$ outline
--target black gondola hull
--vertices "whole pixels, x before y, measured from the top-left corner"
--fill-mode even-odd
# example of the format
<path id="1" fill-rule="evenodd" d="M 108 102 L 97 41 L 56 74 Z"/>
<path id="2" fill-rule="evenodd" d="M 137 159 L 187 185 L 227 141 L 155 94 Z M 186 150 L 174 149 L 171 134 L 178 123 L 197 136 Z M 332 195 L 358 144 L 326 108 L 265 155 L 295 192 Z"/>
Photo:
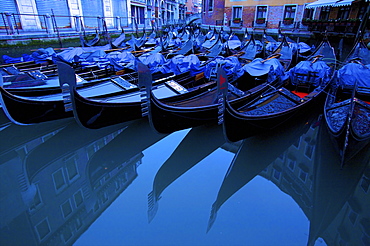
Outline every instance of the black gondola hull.
<path id="1" fill-rule="evenodd" d="M 170 133 L 181 130 L 202 125 L 218 124 L 218 122 L 220 105 L 214 100 L 208 104 L 201 101 L 205 100 L 210 101 L 210 99 L 216 99 L 216 90 L 207 90 L 209 91 L 199 90 L 199 91 L 190 93 L 186 95 L 188 97 L 179 98 L 179 103 L 189 101 L 199 101 L 199 105 L 206 105 L 204 106 L 198 106 L 193 103 L 189 106 L 173 105 L 166 103 L 166 100 L 158 100 L 155 96 L 151 95 L 150 100 L 150 120 L 152 125 L 158 132 L 165 133 Z M 230 100 L 230 104 L 236 107 L 256 98 L 262 93 L 272 86 L 275 86 L 280 80 L 276 80 L 269 84 L 264 83 L 251 89 L 243 96 L 238 98 L 234 96 L 234 98 Z"/>
<path id="2" fill-rule="evenodd" d="M 135 102 L 121 103 L 113 103 L 101 102 L 83 97 L 75 90 L 73 91 L 74 111 L 74 115 L 77 121 L 83 126 L 90 129 L 96 129 L 130 121 L 142 118 L 141 103 L 140 101 Z"/>
<path id="3" fill-rule="evenodd" d="M 74 116 L 72 112 L 66 112 L 64 105 L 63 100 L 50 101 L 34 100 L 29 100 L 24 98 L 18 97 L 8 92 L 0 86 L 0 90 L 3 109 L 7 116 L 14 122 L 18 124 L 33 124 L 66 118 Z"/>
<path id="4" fill-rule="evenodd" d="M 250 137 L 273 130 L 282 125 L 295 121 L 307 114 L 311 114 L 318 110 L 319 112 L 323 111 L 321 105 L 323 104 L 325 97 L 325 89 L 324 89 L 314 97 L 295 106 L 287 110 L 275 113 L 263 115 L 264 116 L 250 116 L 237 112 L 227 101 L 224 116 L 224 133 L 226 137 L 229 141 L 234 142 Z"/>

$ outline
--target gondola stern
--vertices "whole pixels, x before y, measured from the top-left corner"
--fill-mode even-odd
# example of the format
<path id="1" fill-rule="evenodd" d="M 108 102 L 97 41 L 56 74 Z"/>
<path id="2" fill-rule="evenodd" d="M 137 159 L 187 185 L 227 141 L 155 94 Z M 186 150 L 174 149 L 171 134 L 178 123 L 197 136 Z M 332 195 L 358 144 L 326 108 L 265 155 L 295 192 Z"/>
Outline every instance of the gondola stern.
<path id="1" fill-rule="evenodd" d="M 138 75 L 138 81 L 140 92 L 141 103 L 142 117 L 145 117 L 149 115 L 150 111 L 150 96 L 152 88 L 152 76 L 149 68 L 140 61 L 138 59 L 136 60 Z"/>
<path id="2" fill-rule="evenodd" d="M 71 87 L 75 87 L 77 82 L 76 78 L 76 74 L 73 68 L 68 64 L 64 62 L 58 61 L 57 62 L 58 73 L 59 83 L 60 87 L 62 88 L 64 84 L 68 84 Z"/>
<path id="3" fill-rule="evenodd" d="M 0 88 L 1 86 L 0 93 L 0 106 L 2 109 L 5 115 L 7 116 L 9 120 L 15 124 L 20 125 L 29 125 L 31 124 L 26 124 L 18 121 L 14 119 L 7 108 L 7 104 L 4 102 L 3 97 L 3 93 L 6 93 L 4 88 L 3 87 L 3 76 L 4 75 L 0 74 Z"/>
<path id="4" fill-rule="evenodd" d="M 217 96 L 216 100 L 218 107 L 218 116 L 217 123 L 218 125 L 222 125 L 224 138 L 228 142 L 232 142 L 227 136 L 226 132 L 225 123 L 225 116 L 226 108 L 228 103 L 227 101 L 228 85 L 228 81 L 226 73 L 224 69 L 220 66 L 219 67 L 217 71 Z"/>
<path id="5" fill-rule="evenodd" d="M 77 81 L 77 77 L 74 69 L 69 65 L 67 63 L 58 61 L 57 64 L 58 72 L 59 84 L 61 88 L 62 92 L 62 94 L 65 110 L 66 112 L 74 110 L 74 98 L 73 94 L 76 87 Z"/>

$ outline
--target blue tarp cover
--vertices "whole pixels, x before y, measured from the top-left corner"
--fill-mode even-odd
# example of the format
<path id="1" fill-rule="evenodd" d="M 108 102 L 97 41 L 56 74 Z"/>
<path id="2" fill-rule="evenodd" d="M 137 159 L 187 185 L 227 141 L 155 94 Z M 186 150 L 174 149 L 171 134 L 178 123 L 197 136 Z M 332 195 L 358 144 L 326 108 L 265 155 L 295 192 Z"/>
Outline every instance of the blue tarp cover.
<path id="1" fill-rule="evenodd" d="M 147 56 L 140 56 L 139 59 L 143 64 L 147 65 L 150 70 L 152 73 L 161 72 L 162 69 L 161 68 L 162 66 L 166 61 L 165 57 L 160 53 L 154 53 Z"/>
<path id="2" fill-rule="evenodd" d="M 370 87 L 370 65 L 365 66 L 361 64 L 353 63 L 349 63 L 344 66 L 340 69 L 338 71 L 338 82 L 340 85 L 349 86 L 353 86 L 357 80 L 357 86 L 362 87 Z"/>
<path id="3" fill-rule="evenodd" d="M 270 72 L 270 69 L 276 72 L 274 72 L 274 74 L 282 76 L 286 73 L 284 73 L 284 69 L 282 65 L 278 59 L 274 58 L 265 61 L 261 58 L 256 58 L 251 62 L 243 66 L 244 71 L 248 73 L 253 76 L 261 76 L 266 74 Z"/>
<path id="4" fill-rule="evenodd" d="M 31 56 L 36 63 L 43 63 L 47 61 L 51 61 L 53 56 L 57 55 L 56 54 L 53 48 L 50 47 L 45 49 L 43 48 L 41 48 L 31 54 Z"/>
<path id="5" fill-rule="evenodd" d="M 244 73 L 244 71 L 237 57 L 229 57 L 225 58 L 221 56 L 217 56 L 215 59 L 207 64 L 204 71 L 204 74 L 206 78 L 210 78 L 212 74 L 217 72 L 216 68 L 219 64 L 224 69 L 227 75 L 234 74 L 236 78 L 241 77 Z"/>
<path id="6" fill-rule="evenodd" d="M 23 62 L 31 61 L 35 60 L 30 55 L 26 54 L 22 54 L 22 56 L 20 57 L 16 57 L 16 58 L 8 56 L 9 55 L 4 55 L 2 56 L 4 64 L 16 63 Z"/>
<path id="7" fill-rule="evenodd" d="M 110 63 L 114 68 L 116 72 L 125 68 L 129 68 L 133 69 L 135 61 L 135 56 L 130 52 L 125 51 L 123 52 L 116 51 L 114 52 L 108 53 L 106 57 L 110 62 Z"/>
<path id="8" fill-rule="evenodd" d="M 197 74 L 203 71 L 205 69 L 204 68 L 200 66 L 200 62 L 199 58 L 195 55 L 192 54 L 187 56 L 181 55 L 177 55 L 170 59 L 162 66 L 161 71 L 163 73 L 169 73 L 173 72 L 174 74 L 178 74 L 182 73 L 187 72 L 189 71 L 192 76 Z"/>
<path id="9" fill-rule="evenodd" d="M 321 81 L 325 82 L 325 83 L 329 81 L 331 77 L 331 70 L 329 66 L 323 61 L 317 61 L 313 63 L 310 61 L 302 61 L 299 63 L 294 67 L 290 69 L 288 73 L 291 80 L 291 83 L 295 85 L 297 84 L 297 79 L 300 75 L 298 74 L 304 74 L 308 75 L 306 78 L 312 85 L 317 86 L 319 85 Z"/>

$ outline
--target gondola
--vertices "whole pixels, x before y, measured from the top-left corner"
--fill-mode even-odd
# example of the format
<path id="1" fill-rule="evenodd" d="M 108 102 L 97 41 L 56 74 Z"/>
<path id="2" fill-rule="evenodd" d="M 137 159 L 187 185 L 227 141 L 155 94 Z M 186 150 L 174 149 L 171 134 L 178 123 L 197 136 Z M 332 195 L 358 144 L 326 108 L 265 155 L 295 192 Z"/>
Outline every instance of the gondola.
<path id="1" fill-rule="evenodd" d="M 65 99 L 68 103 L 69 98 L 64 95 L 58 83 L 58 86 L 52 83 L 49 85 L 41 86 L 4 89 L 2 76 L 0 76 L 0 96 L 2 108 L 9 119 L 16 124 L 23 125 L 34 124 L 43 122 L 71 117 L 73 117 L 73 114 L 68 105 L 65 108 Z M 93 79 L 85 76 L 89 73 L 79 74 L 77 86 L 78 90 L 85 96 L 99 95 L 116 92 L 122 90 L 119 86 L 112 84 L 111 79 L 112 71 L 103 69 L 95 72 Z M 102 90 L 101 88 L 106 88 L 106 90 Z M 63 72 L 59 71 L 59 75 Z"/>
<path id="2" fill-rule="evenodd" d="M 207 124 L 212 124 L 216 123 L 219 116 L 219 100 L 216 86 L 210 90 L 194 95 L 184 93 L 183 98 L 179 99 L 174 97 L 159 100 L 153 93 L 150 96 L 150 111 L 149 118 L 154 128 L 161 133 L 168 133 L 196 126 Z M 282 48 L 276 50 L 280 52 L 286 52 L 282 55 L 280 53 L 266 59 L 258 58 L 242 68 L 246 71 L 242 76 L 235 78 L 230 77 L 233 81 L 230 85 L 227 97 L 232 105 L 238 105 L 242 102 L 248 101 L 255 98 L 272 86 L 279 86 L 283 79 L 280 75 L 284 73 L 283 63 L 288 61 L 289 54 L 293 54 Z M 233 63 L 237 63 L 238 59 L 234 57 Z M 283 58 L 282 62 L 279 60 Z"/>
<path id="3" fill-rule="evenodd" d="M 178 75 L 168 74 L 160 74 L 161 78 L 154 74 L 152 75 L 148 67 L 138 61 L 138 80 L 139 84 L 137 84 L 137 80 L 130 82 L 119 77 L 112 81 L 112 84 L 120 87 L 120 90 L 115 93 L 111 93 L 100 96 L 88 97 L 77 90 L 75 86 L 75 75 L 74 71 L 68 64 L 62 63 L 58 63 L 58 69 L 63 71 L 60 76 L 60 80 L 61 86 L 68 83 L 70 89 L 68 94 L 70 94 L 75 118 L 81 125 L 87 128 L 95 129 L 141 118 L 146 116 L 147 112 L 145 101 L 145 94 L 142 89 L 140 83 L 153 85 L 155 94 L 160 97 L 166 97 L 174 95 L 181 98 L 182 94 L 185 90 L 193 90 L 193 93 L 198 93 L 198 91 L 207 91 L 209 87 L 216 85 L 207 83 L 207 80 L 202 74 L 191 76 L 189 72 L 182 73 Z"/>
<path id="4" fill-rule="evenodd" d="M 359 151 L 370 142 L 370 63 L 364 63 L 369 61 L 370 52 L 363 42 L 357 42 L 349 56 L 347 62 L 342 68 L 338 70 L 336 81 L 331 87 L 327 96 L 324 108 L 324 113 L 327 125 L 341 158 L 341 164 L 342 166 Z"/>
<path id="5" fill-rule="evenodd" d="M 89 40 L 86 34 L 84 29 L 83 34 L 83 36 L 81 32 L 80 37 L 81 46 L 84 47 L 90 47 L 98 45 L 98 44 L 100 40 L 100 36 L 98 30 L 95 30 L 95 34 L 94 38 Z"/>
<path id="6" fill-rule="evenodd" d="M 249 100 L 243 104 L 233 105 L 230 100 L 226 100 L 226 90 L 224 89 L 224 106 L 221 110 L 223 113 L 223 123 L 225 134 L 228 140 L 234 142 L 275 128 L 280 125 L 285 124 L 297 117 L 319 107 L 320 108 L 325 99 L 326 93 L 335 73 L 336 66 L 335 53 L 333 48 L 325 37 L 313 55 L 306 61 L 301 62 L 289 70 L 289 78 L 284 86 L 277 88 L 271 87 L 257 98 L 253 100 Z"/>

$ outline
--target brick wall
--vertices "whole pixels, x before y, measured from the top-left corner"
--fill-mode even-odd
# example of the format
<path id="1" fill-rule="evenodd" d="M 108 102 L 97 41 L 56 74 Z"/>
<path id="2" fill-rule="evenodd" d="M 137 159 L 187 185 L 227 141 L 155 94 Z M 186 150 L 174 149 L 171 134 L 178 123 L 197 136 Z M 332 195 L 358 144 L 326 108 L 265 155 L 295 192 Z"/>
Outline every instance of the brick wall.
<path id="1" fill-rule="evenodd" d="M 209 25 L 215 25 L 217 20 L 223 20 L 224 18 L 224 14 L 225 2 L 222 0 L 214 0 L 214 6 L 213 11 L 209 12 L 208 11 L 208 0 L 205 5 L 206 7 L 206 11 L 203 13 L 202 14 L 203 23 Z"/>

